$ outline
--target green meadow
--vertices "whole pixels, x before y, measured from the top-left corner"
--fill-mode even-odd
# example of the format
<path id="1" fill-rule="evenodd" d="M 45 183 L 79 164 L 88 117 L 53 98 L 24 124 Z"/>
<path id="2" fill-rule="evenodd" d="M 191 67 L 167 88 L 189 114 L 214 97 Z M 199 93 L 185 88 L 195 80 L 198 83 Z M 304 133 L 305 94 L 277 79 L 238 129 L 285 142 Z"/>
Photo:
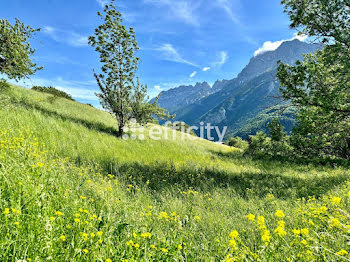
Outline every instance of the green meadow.
<path id="1" fill-rule="evenodd" d="M 126 140 L 115 137 L 117 126 L 112 116 L 105 112 L 80 103 L 15 86 L 0 90 L 0 261 L 240 261 L 349 261 L 350 213 L 350 172 L 348 167 L 330 163 L 319 164 L 313 163 L 283 162 L 247 157 L 241 150 L 199 139 L 184 137 L 179 131 L 172 140 L 172 130 L 168 130 L 170 139 L 153 140 L 148 135 L 151 124 L 137 131 L 145 135 L 145 139 Z"/>

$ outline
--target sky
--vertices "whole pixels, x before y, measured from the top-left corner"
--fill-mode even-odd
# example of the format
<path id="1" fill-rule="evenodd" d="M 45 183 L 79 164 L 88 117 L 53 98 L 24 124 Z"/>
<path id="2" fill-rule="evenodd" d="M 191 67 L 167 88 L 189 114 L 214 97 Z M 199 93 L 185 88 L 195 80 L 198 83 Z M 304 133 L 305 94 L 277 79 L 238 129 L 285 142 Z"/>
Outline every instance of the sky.
<path id="1" fill-rule="evenodd" d="M 283 41 L 294 38 L 296 32 L 289 28 L 289 18 L 284 12 L 279 0 L 117 0 L 116 7 L 123 15 L 125 26 L 134 28 L 140 49 L 137 54 L 140 59 L 138 74 L 142 83 L 147 84 L 150 97 L 154 97 L 161 91 L 183 85 L 187 85 L 205 81 L 212 85 L 216 80 L 233 79 L 248 63 L 251 58 L 263 52 L 276 49 Z M 103 21 L 96 15 L 108 1 L 104 0 L 0 0 L 0 18 L 9 20 L 12 24 L 16 18 L 33 27 L 42 29 L 30 40 L 37 53 L 32 57 L 36 63 L 45 68 L 29 78 L 16 84 L 28 87 L 35 85 L 54 86 L 73 95 L 78 101 L 98 106 L 99 102 L 95 95 L 98 88 L 93 76 L 93 70 L 99 71 L 100 66 L 98 54 L 88 43 L 87 38 L 94 33 L 94 29 Z"/>

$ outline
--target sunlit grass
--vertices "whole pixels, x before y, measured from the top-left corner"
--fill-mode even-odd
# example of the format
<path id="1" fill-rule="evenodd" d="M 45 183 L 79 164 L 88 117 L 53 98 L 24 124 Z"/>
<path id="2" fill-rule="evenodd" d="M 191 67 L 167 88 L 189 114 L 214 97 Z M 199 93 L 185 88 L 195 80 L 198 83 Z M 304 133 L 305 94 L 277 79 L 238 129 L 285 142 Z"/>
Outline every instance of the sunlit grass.
<path id="1" fill-rule="evenodd" d="M 146 140 L 121 140 L 112 135 L 116 127 L 114 120 L 109 114 L 86 105 L 15 87 L 0 94 L 0 218 L 0 261 L 26 260 L 31 261 L 153 261 L 220 261 L 224 260 L 255 261 L 327 261 L 348 258 L 349 216 L 349 170 L 344 167 L 333 167 L 274 162 L 258 161 L 242 156 L 239 150 L 202 140 L 180 139 L 182 134 L 176 133 L 177 140 L 152 140 L 147 135 L 150 126 L 146 127 Z"/>

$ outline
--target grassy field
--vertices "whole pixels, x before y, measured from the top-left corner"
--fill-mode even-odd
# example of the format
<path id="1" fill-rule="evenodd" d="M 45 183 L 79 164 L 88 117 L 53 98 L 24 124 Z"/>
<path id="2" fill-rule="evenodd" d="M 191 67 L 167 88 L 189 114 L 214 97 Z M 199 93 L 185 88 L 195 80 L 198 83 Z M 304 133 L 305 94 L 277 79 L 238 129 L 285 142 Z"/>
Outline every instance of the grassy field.
<path id="1" fill-rule="evenodd" d="M 348 168 L 334 165 L 317 166 L 313 164 L 282 163 L 275 161 L 254 160 L 243 155 L 240 150 L 198 139 L 181 139 L 181 133 L 176 134 L 177 140 L 152 140 L 146 135 L 145 140 L 123 140 L 115 137 L 116 123 L 109 114 L 86 105 L 14 86 L 0 92 L 0 261 L 213 261 L 349 261 L 350 213 L 350 172 Z M 147 126 L 144 135 L 152 127 Z"/>

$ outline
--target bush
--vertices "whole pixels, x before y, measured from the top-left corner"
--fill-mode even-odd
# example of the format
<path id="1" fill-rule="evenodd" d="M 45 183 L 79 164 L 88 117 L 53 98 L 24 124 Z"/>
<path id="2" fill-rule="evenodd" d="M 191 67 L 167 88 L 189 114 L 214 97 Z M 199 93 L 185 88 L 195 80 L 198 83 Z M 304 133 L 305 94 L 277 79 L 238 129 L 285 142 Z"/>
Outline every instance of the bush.
<path id="1" fill-rule="evenodd" d="M 239 148 L 245 151 L 246 150 L 247 150 L 249 146 L 248 142 L 244 140 L 240 137 L 233 137 L 231 138 L 225 142 L 225 144 L 232 147 Z"/>
<path id="2" fill-rule="evenodd" d="M 54 97 L 59 97 L 71 100 L 71 101 L 75 101 L 70 94 L 66 93 L 67 92 L 62 91 L 50 86 L 48 87 L 37 86 L 33 86 L 32 89 L 33 90 L 40 92 L 46 93 L 56 96 Z"/>
<path id="3" fill-rule="evenodd" d="M 10 88 L 10 84 L 5 81 L 4 79 L 0 79 L 0 91 Z"/>
<path id="4" fill-rule="evenodd" d="M 247 153 L 251 155 L 261 155 L 259 156 L 265 155 L 269 155 L 271 147 L 271 138 L 267 137 L 268 136 L 264 133 L 260 131 L 254 136 L 249 136 L 248 140 L 249 146 L 247 150 Z"/>
<path id="5" fill-rule="evenodd" d="M 283 131 L 283 127 L 278 119 L 273 119 L 269 125 L 268 123 L 269 133 L 271 138 L 266 135 L 266 134 L 262 132 L 258 132 L 256 136 L 250 136 L 248 140 L 249 144 L 248 148 L 247 153 L 252 155 L 269 157 L 278 158 L 292 157 L 294 154 L 294 149 L 290 141 L 290 137 Z"/>

